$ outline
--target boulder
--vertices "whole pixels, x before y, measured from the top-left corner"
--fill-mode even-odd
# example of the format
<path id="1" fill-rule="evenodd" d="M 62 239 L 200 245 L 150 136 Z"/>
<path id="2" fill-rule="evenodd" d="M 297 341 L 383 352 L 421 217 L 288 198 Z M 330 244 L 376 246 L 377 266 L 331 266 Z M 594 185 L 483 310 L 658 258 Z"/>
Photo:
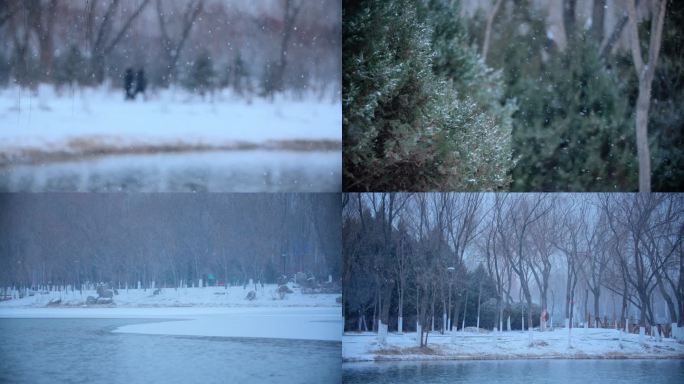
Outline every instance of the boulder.
<path id="1" fill-rule="evenodd" d="M 302 285 L 306 284 L 307 279 L 307 275 L 305 273 L 301 272 L 297 272 L 295 275 L 295 282 L 300 285 Z"/>
<path id="2" fill-rule="evenodd" d="M 276 279 L 276 283 L 280 286 L 281 285 L 283 285 L 287 284 L 288 280 L 287 276 L 283 275 L 281 275 Z"/>
<path id="3" fill-rule="evenodd" d="M 161 292 L 161 288 L 158 288 L 153 291 L 153 295 L 159 295 Z"/>
<path id="4" fill-rule="evenodd" d="M 88 296 L 86 300 L 86 305 L 92 305 L 96 304 L 97 300 L 96 298 L 92 296 Z"/>
<path id="5" fill-rule="evenodd" d="M 289 287 L 285 285 L 281 285 L 276 291 L 279 299 L 282 300 L 285 298 L 286 294 L 290 293 L 294 293 L 293 292 Z"/>
<path id="6" fill-rule="evenodd" d="M 293 291 L 286 285 L 280 285 L 277 291 L 279 292 L 288 293 L 293 293 Z"/>
<path id="7" fill-rule="evenodd" d="M 48 302 L 47 306 L 51 307 L 55 306 L 59 306 L 61 303 L 61 299 L 53 298 Z"/>
<path id="8" fill-rule="evenodd" d="M 101 285 L 99 285 L 96 290 L 99 297 L 100 298 L 113 298 L 114 293 L 113 292 L 112 290 L 108 289 Z"/>
<path id="9" fill-rule="evenodd" d="M 113 299 L 111 298 L 105 298 L 101 297 L 96 300 L 96 304 L 111 304 L 113 303 Z"/>
<path id="10" fill-rule="evenodd" d="M 245 298 L 247 300 L 252 301 L 256 299 L 256 292 L 254 291 L 249 291 L 249 292 Z"/>

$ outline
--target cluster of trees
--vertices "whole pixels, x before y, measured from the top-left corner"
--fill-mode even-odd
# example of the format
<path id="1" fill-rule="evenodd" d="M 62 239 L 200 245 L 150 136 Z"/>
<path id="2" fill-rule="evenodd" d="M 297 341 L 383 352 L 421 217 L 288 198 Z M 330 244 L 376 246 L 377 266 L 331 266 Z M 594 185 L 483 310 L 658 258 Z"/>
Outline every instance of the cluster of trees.
<path id="1" fill-rule="evenodd" d="M 189 194 L 128 195 L 82 194 L 8 194 L 0 196 L 0 284 L 4 287 L 70 286 L 77 287 L 87 283 L 110 282 L 117 286 L 135 286 L 140 282 L 147 288 L 154 282 L 158 286 L 178 287 L 182 281 L 190 285 L 211 273 L 228 284 L 245 284 L 249 279 L 273 284 L 280 275 L 293 276 L 297 271 L 314 275 L 318 281 L 326 281 L 329 275 L 339 279 L 340 261 L 340 197 L 336 194 L 206 194 L 201 196 Z"/>
<path id="2" fill-rule="evenodd" d="M 40 83 L 50 83 L 60 86 L 76 86 L 99 85 L 106 81 L 119 85 L 126 67 L 145 68 L 154 87 L 163 87 L 178 84 L 202 94 L 221 88 L 230 88 L 239 95 L 259 94 L 269 96 L 282 91 L 338 93 L 341 68 L 340 11 L 339 0 L 308 2 L 301 0 L 280 0 L 256 4 L 218 0 L 139 0 L 131 1 L 109 0 L 78 2 L 59 0 L 8 0 L 0 3 L 0 33 L 8 38 L 0 42 L 0 83 L 6 85 L 12 83 L 34 88 Z"/>
<path id="3" fill-rule="evenodd" d="M 552 30 L 542 8 L 527 1 L 504 1 L 499 11 L 495 6 L 488 15 L 476 14 L 470 24 L 476 39 L 486 39 L 486 31 L 491 34 L 491 54 L 486 58 L 489 64 L 503 71 L 507 98 L 517 97 L 519 107 L 514 116 L 513 142 L 514 154 L 518 160 L 512 170 L 513 180 L 512 189 L 522 191 L 537 190 L 618 191 L 637 190 L 647 192 L 651 190 L 671 191 L 681 189 L 681 177 L 673 179 L 684 159 L 672 150 L 681 144 L 681 130 L 682 126 L 680 113 L 668 113 L 671 103 L 681 101 L 681 92 L 671 87 L 672 82 L 679 83 L 683 75 L 681 62 L 682 10 L 662 0 L 643 0 L 637 7 L 632 0 L 609 6 L 607 0 L 595 0 L 581 8 L 576 0 L 563 0 L 547 7 L 563 7 L 557 13 L 562 14 L 561 28 Z M 666 133 L 676 141 L 667 143 L 659 138 Z M 494 22 L 485 26 L 486 15 L 494 18 Z"/>
<path id="4" fill-rule="evenodd" d="M 485 190 L 508 189 L 519 191 L 676 191 L 682 189 L 684 161 L 681 151 L 684 114 L 678 107 L 684 99 L 681 84 L 684 74 L 682 51 L 684 11 L 667 0 L 632 0 L 621 2 L 564 0 L 555 2 L 539 0 L 423 0 L 415 2 L 364 0 L 344 3 L 344 91 L 345 183 L 347 190 L 364 191 L 391 190 Z"/>
<path id="5" fill-rule="evenodd" d="M 368 194 L 346 194 L 343 203 L 343 273 L 345 329 L 349 331 L 382 330 L 384 326 L 399 331 L 417 330 L 425 341 L 429 330 L 443 332 L 469 326 L 503 330 L 513 327 L 547 327 L 547 322 L 539 318 L 542 310 L 565 320 L 567 327 L 578 321 L 589 326 L 623 326 L 627 322 L 643 326 L 674 322 L 684 326 L 684 198 L 675 194 L 583 194 L 383 193 Z"/>

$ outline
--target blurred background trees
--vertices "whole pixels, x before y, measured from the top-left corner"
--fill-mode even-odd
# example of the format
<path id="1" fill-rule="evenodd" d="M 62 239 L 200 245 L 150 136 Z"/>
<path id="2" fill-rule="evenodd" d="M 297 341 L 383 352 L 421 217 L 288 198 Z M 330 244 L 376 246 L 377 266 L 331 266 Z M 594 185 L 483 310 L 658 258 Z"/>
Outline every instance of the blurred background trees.
<path id="1" fill-rule="evenodd" d="M 0 287 L 32 287 L 49 285 L 78 288 L 81 283 L 111 282 L 119 286 L 135 287 L 139 281 L 146 288 L 153 282 L 158 286 L 178 287 L 182 280 L 189 285 L 210 273 L 228 284 L 244 284 L 250 279 L 273 284 L 280 275 L 292 276 L 296 271 L 312 274 L 319 281 L 327 281 L 329 274 L 336 280 L 340 275 L 340 194 L 130 194 L 4 194 L 0 199 Z"/>
<path id="2" fill-rule="evenodd" d="M 324 0 L 308 2 L 301 0 L 268 0 L 253 2 L 222 0 L 107 0 L 80 2 L 61 0 L 7 0 L 0 3 L 0 45 L 0 86 L 14 84 L 35 89 L 41 83 L 76 86 L 110 84 L 119 88 L 126 68 L 144 68 L 153 88 L 183 85 L 198 93 L 214 88 L 234 88 L 234 92 L 242 95 L 256 91 L 259 84 L 268 84 L 263 92 L 269 96 L 302 88 L 321 94 L 339 96 L 341 64 L 340 0 Z M 223 68 L 241 65 L 232 81 L 224 81 L 217 75 L 206 85 L 195 87 L 196 70 L 223 73 Z M 274 63 L 274 71 L 265 71 L 268 63 Z"/>
<path id="3" fill-rule="evenodd" d="M 601 0 L 504 0 L 493 19 L 488 64 L 503 71 L 507 98 L 516 98 L 518 109 L 514 116 L 513 145 L 516 164 L 512 170 L 512 189 L 519 191 L 612 191 L 637 190 L 639 169 L 635 120 L 639 84 L 632 60 L 627 3 Z M 661 53 L 656 63 L 648 119 L 648 138 L 652 168 L 650 179 L 653 190 L 666 191 L 681 190 L 684 180 L 681 174 L 684 165 L 681 152 L 673 149 L 682 145 L 682 113 L 672 113 L 668 106 L 681 96 L 675 88 L 661 89 L 681 82 L 681 75 L 676 68 L 681 67 L 681 56 L 672 49 L 682 46 L 681 7 L 667 1 Z M 467 18 L 471 44 L 481 45 L 485 37 L 486 21 L 496 3 L 465 0 L 467 11 L 462 16 Z M 658 0 L 642 0 L 637 2 L 635 14 L 643 53 L 647 54 L 654 16 L 665 2 Z"/>

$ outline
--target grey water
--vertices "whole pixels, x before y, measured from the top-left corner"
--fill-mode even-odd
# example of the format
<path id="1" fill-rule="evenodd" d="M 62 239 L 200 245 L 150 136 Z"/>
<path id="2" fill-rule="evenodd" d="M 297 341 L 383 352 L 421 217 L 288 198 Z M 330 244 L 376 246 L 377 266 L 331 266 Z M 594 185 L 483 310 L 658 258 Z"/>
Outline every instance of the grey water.
<path id="1" fill-rule="evenodd" d="M 339 342 L 203 337 L 189 337 L 111 333 L 113 329 L 123 325 L 159 321 L 136 319 L 0 319 L 0 383 L 251 383 L 339 383 L 341 372 L 341 346 Z"/>
<path id="2" fill-rule="evenodd" d="M 629 384 L 636 383 L 645 384 L 684 383 L 684 360 L 489 360 L 482 361 L 398 362 L 364 363 L 344 363 L 342 369 L 343 383 L 348 384 L 360 383 L 369 384 L 391 383 L 395 384 L 412 383 L 440 384 L 445 383 L 496 383 L 519 384 L 554 383 L 572 383 Z"/>
<path id="3" fill-rule="evenodd" d="M 100 156 L 72 161 L 50 162 L 39 164 L 14 164 L 0 167 L 0 192 L 218 192 L 341 192 L 341 151 L 294 151 L 242 150 L 235 151 L 194 152 Z"/>

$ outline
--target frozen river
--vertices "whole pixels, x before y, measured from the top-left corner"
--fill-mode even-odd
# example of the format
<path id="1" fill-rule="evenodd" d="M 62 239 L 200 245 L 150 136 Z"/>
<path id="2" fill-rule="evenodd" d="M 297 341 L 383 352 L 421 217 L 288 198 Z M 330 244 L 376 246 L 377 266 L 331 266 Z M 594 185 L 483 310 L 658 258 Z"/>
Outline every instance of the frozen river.
<path id="1" fill-rule="evenodd" d="M 69 191 L 95 192 L 341 192 L 341 152 L 328 151 L 239 150 L 235 151 L 199 152 L 129 155 L 113 155 L 89 158 L 77 161 L 52 162 L 36 165 L 16 165 L 0 167 L 0 192 L 28 192 Z"/>
<path id="2" fill-rule="evenodd" d="M 0 382 L 25 383 L 210 383 L 339 383 L 341 371 L 340 342 L 269 339 L 171 336 L 116 333 L 110 332 L 120 326 L 159 321 L 138 319 L 13 319 L 0 319 Z"/>
<path id="3" fill-rule="evenodd" d="M 489 360 L 483 361 L 402 362 L 364 363 L 344 363 L 343 368 L 343 384 L 362 383 L 367 384 L 394 383 L 398 384 L 409 383 L 441 384 L 446 383 L 505 383 L 510 384 L 559 383 L 642 384 L 684 383 L 684 361 L 680 360 Z"/>

